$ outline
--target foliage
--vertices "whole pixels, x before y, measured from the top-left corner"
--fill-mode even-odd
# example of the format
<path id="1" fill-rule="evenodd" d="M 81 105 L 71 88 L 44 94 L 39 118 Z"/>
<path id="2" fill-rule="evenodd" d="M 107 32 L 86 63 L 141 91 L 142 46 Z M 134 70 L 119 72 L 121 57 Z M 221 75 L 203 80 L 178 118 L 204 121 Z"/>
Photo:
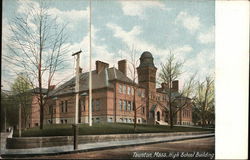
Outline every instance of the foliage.
<path id="1" fill-rule="evenodd" d="M 14 100 L 14 103 L 12 107 L 16 109 L 12 111 L 14 112 L 9 112 L 12 113 L 8 116 L 11 117 L 17 114 L 19 109 L 19 107 L 21 107 L 21 111 L 22 119 L 24 123 L 24 128 L 28 127 L 27 126 L 28 118 L 30 114 L 31 110 L 32 97 L 31 86 L 28 79 L 28 76 L 24 74 L 19 74 L 17 78 L 15 80 L 11 88 L 13 94 L 11 98 Z"/>
<path id="2" fill-rule="evenodd" d="M 214 90 L 214 81 L 212 77 L 208 76 L 209 77 L 206 77 L 205 81 L 201 82 L 198 82 L 196 88 L 196 94 L 194 100 L 194 117 L 196 121 L 201 123 L 202 125 L 203 126 L 207 124 L 208 123 L 213 123 L 215 118 L 215 104 L 214 99 L 215 101 Z"/>
<path id="3" fill-rule="evenodd" d="M 166 84 L 167 88 L 166 93 L 167 91 L 167 103 L 166 107 L 170 108 L 169 109 L 169 116 L 171 129 L 173 127 L 173 123 L 174 119 L 176 116 L 176 114 L 189 104 L 191 102 L 192 98 L 190 100 L 190 96 L 191 96 L 193 92 L 194 84 L 195 74 L 191 76 L 189 80 L 185 83 L 182 90 L 178 90 L 179 96 L 175 96 L 176 92 L 172 90 L 172 85 L 173 81 L 178 80 L 178 79 L 182 73 L 182 69 L 184 62 L 178 61 L 175 55 L 170 51 L 170 52 L 165 64 L 161 64 L 161 70 L 159 74 L 159 78 L 162 83 Z M 180 117 L 180 122 L 181 120 L 181 115 Z"/>

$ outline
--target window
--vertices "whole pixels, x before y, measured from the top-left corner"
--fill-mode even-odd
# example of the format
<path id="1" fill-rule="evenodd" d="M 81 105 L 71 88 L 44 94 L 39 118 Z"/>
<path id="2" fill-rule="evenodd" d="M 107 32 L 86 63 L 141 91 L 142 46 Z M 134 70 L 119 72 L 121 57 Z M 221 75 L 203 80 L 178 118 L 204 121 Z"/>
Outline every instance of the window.
<path id="1" fill-rule="evenodd" d="M 123 122 L 123 120 L 124 119 L 120 118 L 120 122 Z"/>
<path id="2" fill-rule="evenodd" d="M 141 96 L 142 97 L 144 98 L 145 96 L 145 91 L 143 90 L 142 89 Z"/>
<path id="3" fill-rule="evenodd" d="M 127 123 L 127 118 L 125 118 L 125 123 Z"/>
<path id="4" fill-rule="evenodd" d="M 68 102 L 66 99 L 65 104 L 65 111 L 66 113 L 68 109 L 67 108 L 68 104 L 67 106 Z"/>
<path id="5" fill-rule="evenodd" d="M 96 100 L 96 104 L 95 102 L 96 107 L 96 111 L 99 111 L 100 109 L 100 100 Z"/>
<path id="6" fill-rule="evenodd" d="M 67 119 L 64 120 L 65 124 L 67 124 Z"/>
<path id="7" fill-rule="evenodd" d="M 141 92 L 138 88 L 138 96 L 141 96 Z"/>
<path id="8" fill-rule="evenodd" d="M 67 107 L 68 101 L 66 99 L 65 101 L 61 101 L 61 111 L 62 113 L 67 112 Z"/>
<path id="9" fill-rule="evenodd" d="M 100 122 L 100 118 L 98 116 L 96 119 L 97 124 L 98 123 Z"/>
<path id="10" fill-rule="evenodd" d="M 85 111 L 86 110 L 85 101 L 86 100 L 81 100 L 81 107 L 82 111 Z"/>
<path id="11" fill-rule="evenodd" d="M 122 106 L 122 100 L 119 100 L 120 111 L 122 111 L 123 104 Z"/>
<path id="12" fill-rule="evenodd" d="M 114 120 L 112 118 L 108 118 L 108 122 L 112 122 Z"/>
<path id="13" fill-rule="evenodd" d="M 63 120 L 59 120 L 61 121 L 61 123 L 62 125 L 64 121 Z"/>
<path id="14" fill-rule="evenodd" d="M 122 93 L 122 85 L 119 84 L 119 93 Z"/>
<path id="15" fill-rule="evenodd" d="M 145 112 L 145 108 L 143 106 L 142 108 L 142 114 L 146 113 Z"/>
<path id="16" fill-rule="evenodd" d="M 124 110 L 126 111 L 127 109 L 127 105 L 126 101 L 123 102 L 124 106 Z"/>
<path id="17" fill-rule="evenodd" d="M 124 85 L 123 88 L 123 93 L 126 94 L 126 85 Z"/>
<path id="18" fill-rule="evenodd" d="M 61 101 L 61 112 L 64 112 L 64 101 Z"/>
<path id="19" fill-rule="evenodd" d="M 94 112 L 94 102 L 96 101 L 92 100 L 92 112 Z"/>
<path id="20" fill-rule="evenodd" d="M 130 95 L 131 93 L 131 88 L 129 87 L 128 86 L 127 91 L 128 91 L 127 94 Z"/>
<path id="21" fill-rule="evenodd" d="M 52 114 L 53 110 L 53 106 L 51 104 L 49 107 L 49 114 Z"/>
<path id="22" fill-rule="evenodd" d="M 128 110 L 131 111 L 131 101 L 128 101 Z"/>
<path id="23" fill-rule="evenodd" d="M 131 91 L 132 95 L 134 95 L 134 88 L 132 86 Z"/>

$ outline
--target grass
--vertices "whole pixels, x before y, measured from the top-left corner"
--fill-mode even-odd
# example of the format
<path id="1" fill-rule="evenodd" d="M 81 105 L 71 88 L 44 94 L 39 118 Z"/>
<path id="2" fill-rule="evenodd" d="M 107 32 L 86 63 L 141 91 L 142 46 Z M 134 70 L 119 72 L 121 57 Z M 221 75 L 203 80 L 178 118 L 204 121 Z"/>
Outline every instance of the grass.
<path id="1" fill-rule="evenodd" d="M 91 135 L 110 134 L 125 134 L 134 133 L 133 126 L 134 128 L 133 124 L 113 123 L 97 123 L 90 127 L 89 128 L 88 124 L 79 124 L 79 134 L 82 135 Z M 72 124 L 53 124 L 51 125 L 45 125 L 43 130 L 41 130 L 37 127 L 25 130 L 22 131 L 22 136 L 25 137 L 30 137 L 51 136 L 72 136 L 73 134 Z M 175 132 L 204 131 L 209 131 L 206 129 L 198 128 L 178 127 L 176 126 L 171 129 L 169 126 L 151 125 L 142 124 L 138 124 L 137 126 L 136 133 L 150 133 L 171 132 Z M 18 135 L 18 131 L 14 131 L 14 137 Z"/>

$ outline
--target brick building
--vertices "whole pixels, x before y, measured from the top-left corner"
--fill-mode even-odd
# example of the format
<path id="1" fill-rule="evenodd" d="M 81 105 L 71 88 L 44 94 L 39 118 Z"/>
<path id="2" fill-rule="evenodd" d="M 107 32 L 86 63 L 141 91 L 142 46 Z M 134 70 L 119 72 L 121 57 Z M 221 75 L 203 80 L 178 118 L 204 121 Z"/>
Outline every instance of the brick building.
<path id="1" fill-rule="evenodd" d="M 157 69 L 154 64 L 152 54 L 149 52 L 143 52 L 140 58 L 140 64 L 137 68 L 138 76 L 138 84 L 134 84 L 132 80 L 127 75 L 127 63 L 125 59 L 118 62 L 118 69 L 114 67 L 109 67 L 109 64 L 100 61 L 96 61 L 96 69 L 92 71 L 92 119 L 94 123 L 103 122 L 133 123 L 134 119 L 134 109 L 136 109 L 137 121 L 139 123 L 149 123 L 151 124 L 169 122 L 169 111 L 167 101 L 167 89 L 163 83 L 161 88 L 156 88 L 156 73 Z M 44 122 L 45 124 L 56 123 L 74 123 L 75 111 L 75 76 L 72 79 L 53 90 L 50 94 L 48 103 L 45 110 L 45 117 Z M 80 96 L 79 101 L 79 116 L 78 114 L 79 123 L 88 123 L 88 92 L 89 72 L 80 73 L 80 88 L 79 92 Z M 175 120 L 175 124 L 192 124 L 192 112 L 191 105 L 188 105 L 176 114 Z M 179 96 L 178 91 L 178 81 L 174 81 L 172 86 L 176 96 Z M 134 90 L 135 92 L 135 105 L 134 105 Z M 184 97 L 179 97 L 180 101 Z"/>

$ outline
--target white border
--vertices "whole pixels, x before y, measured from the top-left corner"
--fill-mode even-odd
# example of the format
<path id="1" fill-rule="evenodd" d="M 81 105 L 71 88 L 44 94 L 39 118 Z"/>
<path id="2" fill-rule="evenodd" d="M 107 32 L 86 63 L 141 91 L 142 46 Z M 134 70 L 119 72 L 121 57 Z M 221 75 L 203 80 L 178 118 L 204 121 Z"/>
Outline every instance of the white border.
<path id="1" fill-rule="evenodd" d="M 216 159 L 248 159 L 248 110 L 249 66 L 249 1 L 216 1 L 216 24 L 215 22 L 216 29 L 215 33 L 216 37 L 216 44 L 215 48 L 216 54 L 216 89 L 215 93 L 216 97 L 216 142 L 215 146 L 216 150 Z"/>

